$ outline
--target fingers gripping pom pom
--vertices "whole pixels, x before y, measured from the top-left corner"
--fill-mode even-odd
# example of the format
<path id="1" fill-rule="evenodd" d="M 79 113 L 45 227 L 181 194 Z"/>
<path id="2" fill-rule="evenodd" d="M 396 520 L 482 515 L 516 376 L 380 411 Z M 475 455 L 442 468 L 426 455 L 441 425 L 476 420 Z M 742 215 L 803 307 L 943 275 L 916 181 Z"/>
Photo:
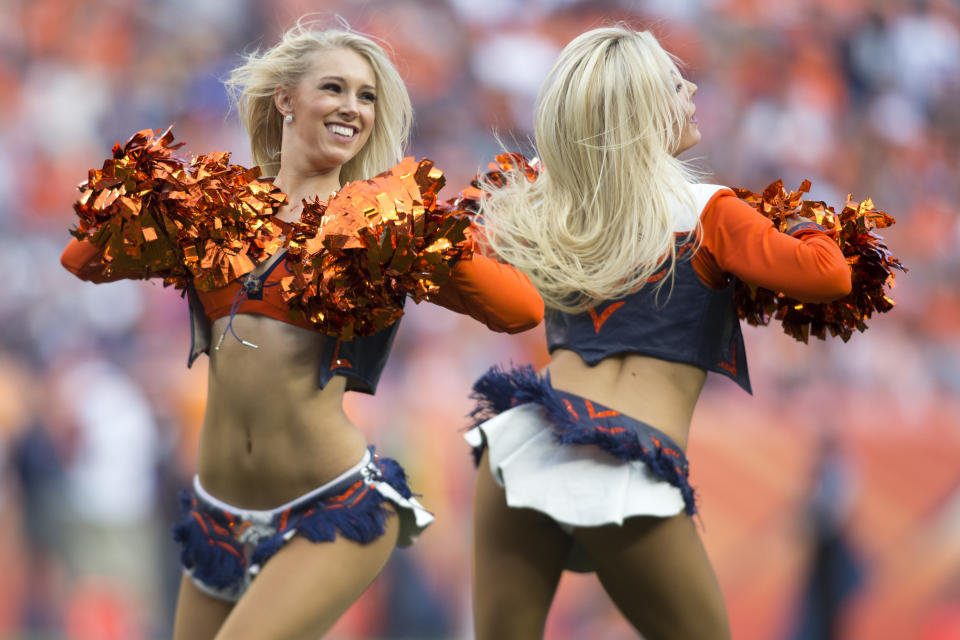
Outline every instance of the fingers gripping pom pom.
<path id="1" fill-rule="evenodd" d="M 780 231 L 786 231 L 788 224 L 786 218 L 792 214 L 807 218 L 821 226 L 838 244 L 851 270 L 852 291 L 847 297 L 828 303 L 802 303 L 780 293 L 738 282 L 734 294 L 739 317 L 752 325 L 767 325 L 773 318 L 782 322 L 785 333 L 806 344 L 811 335 L 825 340 L 827 332 L 847 342 L 854 330 L 863 331 L 867 328 L 866 321 L 875 312 L 887 312 L 894 306 L 894 301 L 885 293 L 885 286 L 894 287 L 895 270 L 906 271 L 898 259 L 892 256 L 882 239 L 874 230 L 895 224 L 894 218 L 876 209 L 869 198 L 861 202 L 853 201 L 851 195 L 839 214 L 823 202 L 804 200 L 801 196 L 810 189 L 810 182 L 805 180 L 797 191 L 787 192 L 779 180 L 769 185 L 760 195 L 745 189 L 734 189 L 738 197 L 746 201 L 771 220 Z"/>

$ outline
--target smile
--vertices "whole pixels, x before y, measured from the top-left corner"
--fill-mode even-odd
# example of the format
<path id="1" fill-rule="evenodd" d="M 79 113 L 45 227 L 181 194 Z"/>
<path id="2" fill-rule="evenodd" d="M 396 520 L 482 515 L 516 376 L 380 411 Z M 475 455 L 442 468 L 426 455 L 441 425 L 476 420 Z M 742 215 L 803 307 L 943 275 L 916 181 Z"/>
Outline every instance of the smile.
<path id="1" fill-rule="evenodd" d="M 326 128 L 332 133 L 339 137 L 351 139 L 355 136 L 358 130 L 351 126 L 333 123 L 329 124 L 326 124 Z"/>

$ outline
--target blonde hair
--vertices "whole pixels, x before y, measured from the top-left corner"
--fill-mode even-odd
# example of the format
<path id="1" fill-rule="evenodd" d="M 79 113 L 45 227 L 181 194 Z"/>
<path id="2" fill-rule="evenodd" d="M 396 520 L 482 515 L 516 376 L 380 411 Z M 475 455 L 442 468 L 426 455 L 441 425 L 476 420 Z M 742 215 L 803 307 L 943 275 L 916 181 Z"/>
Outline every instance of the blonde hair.
<path id="1" fill-rule="evenodd" d="M 382 48 L 370 38 L 347 29 L 318 29 L 315 22 L 301 20 L 283 35 L 279 43 L 262 53 L 256 51 L 246 57 L 245 63 L 233 70 L 225 82 L 232 104 L 236 109 L 249 135 L 254 162 L 259 165 L 265 175 L 275 175 L 279 169 L 283 119 L 274 102 L 274 94 L 279 87 L 291 89 L 297 86 L 309 68 L 311 53 L 334 49 L 347 49 L 356 52 L 370 64 L 376 79 L 377 98 L 374 104 L 375 111 L 374 124 L 369 140 L 354 158 L 342 166 L 340 173 L 341 184 L 354 180 L 368 178 L 396 164 L 402 157 L 409 135 L 412 118 L 412 106 L 405 86 L 398 72 Z"/>
<path id="2" fill-rule="evenodd" d="M 652 34 L 617 26 L 597 29 L 581 34 L 564 48 L 540 91 L 535 130 L 536 146 L 545 170 L 532 184 L 514 171 L 503 188 L 484 185 L 489 198 L 482 206 L 480 224 L 484 226 L 487 248 L 529 276 L 548 307 L 571 313 L 583 312 L 603 300 L 619 298 L 641 287 L 669 259 L 668 270 L 672 280 L 676 251 L 671 212 L 679 203 L 693 206 L 688 184 L 694 181 L 694 171 L 673 156 L 688 116 L 676 86 L 683 82 L 676 64 Z M 660 278 L 658 288 L 669 278 Z"/>

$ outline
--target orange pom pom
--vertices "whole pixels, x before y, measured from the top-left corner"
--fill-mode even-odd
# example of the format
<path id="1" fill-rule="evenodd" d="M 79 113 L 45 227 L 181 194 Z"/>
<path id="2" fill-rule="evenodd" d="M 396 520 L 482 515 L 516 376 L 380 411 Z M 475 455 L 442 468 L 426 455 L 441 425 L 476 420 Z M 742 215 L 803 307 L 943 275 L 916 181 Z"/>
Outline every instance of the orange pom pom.
<path id="1" fill-rule="evenodd" d="M 895 223 L 894 218 L 876 209 L 870 198 L 858 203 L 848 195 L 846 205 L 839 214 L 823 202 L 804 200 L 801 195 L 810 190 L 810 182 L 805 180 L 797 191 L 787 192 L 779 180 L 769 185 L 760 195 L 745 189 L 734 189 L 737 195 L 752 205 L 784 232 L 787 227 L 786 217 L 792 214 L 808 218 L 820 225 L 836 240 L 851 269 L 852 291 L 847 297 L 828 303 L 803 303 L 780 293 L 738 282 L 735 291 L 735 300 L 739 316 L 752 325 L 767 325 L 772 319 L 779 320 L 787 334 L 805 343 L 811 335 L 825 340 L 827 333 L 847 341 L 854 330 L 863 331 L 867 328 L 866 320 L 875 312 L 887 312 L 894 306 L 894 301 L 887 295 L 885 288 L 894 286 L 895 270 L 908 271 L 897 258 L 893 257 L 875 229 L 888 227 Z"/>
<path id="2" fill-rule="evenodd" d="M 123 145 L 115 144 L 112 158 L 107 159 L 100 170 L 91 170 L 87 181 L 78 186 L 82 194 L 74 205 L 79 220 L 72 234 L 101 248 L 104 271 L 108 274 L 113 270 L 139 278 L 161 277 L 165 284 L 184 289 L 191 281 L 202 291 L 219 287 L 251 270 L 254 264 L 275 252 L 281 245 L 281 225 L 271 215 L 287 198 L 270 183 L 258 181 L 259 170 L 229 164 L 229 154 L 221 152 L 197 157 L 188 162 L 173 153 L 183 144 L 172 145 L 172 127 L 156 135 L 150 128 L 137 132 Z"/>
<path id="3" fill-rule="evenodd" d="M 303 314 L 321 331 L 349 340 L 355 336 L 372 335 L 399 319 L 407 296 L 419 302 L 448 279 L 452 265 L 458 260 L 470 257 L 472 245 L 465 233 L 470 221 L 463 212 L 437 203 L 437 193 L 444 184 L 443 174 L 428 160 L 406 158 L 396 166 L 371 179 L 349 183 L 327 201 L 305 202 L 301 220 L 293 224 L 288 243 L 289 260 L 294 274 L 281 281 L 285 298 L 291 308 Z"/>

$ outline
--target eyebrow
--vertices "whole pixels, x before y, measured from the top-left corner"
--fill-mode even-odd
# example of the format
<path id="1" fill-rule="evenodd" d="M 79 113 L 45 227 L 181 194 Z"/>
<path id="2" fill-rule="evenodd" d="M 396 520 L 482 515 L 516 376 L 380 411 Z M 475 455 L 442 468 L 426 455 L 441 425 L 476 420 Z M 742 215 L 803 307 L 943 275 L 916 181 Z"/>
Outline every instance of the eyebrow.
<path id="1" fill-rule="evenodd" d="M 345 84 L 347 83 L 346 79 L 341 76 L 332 75 L 334 76 L 323 76 L 318 80 L 336 80 Z M 376 87 L 368 84 L 365 84 L 360 87 L 360 89 L 371 89 L 376 91 Z"/>

